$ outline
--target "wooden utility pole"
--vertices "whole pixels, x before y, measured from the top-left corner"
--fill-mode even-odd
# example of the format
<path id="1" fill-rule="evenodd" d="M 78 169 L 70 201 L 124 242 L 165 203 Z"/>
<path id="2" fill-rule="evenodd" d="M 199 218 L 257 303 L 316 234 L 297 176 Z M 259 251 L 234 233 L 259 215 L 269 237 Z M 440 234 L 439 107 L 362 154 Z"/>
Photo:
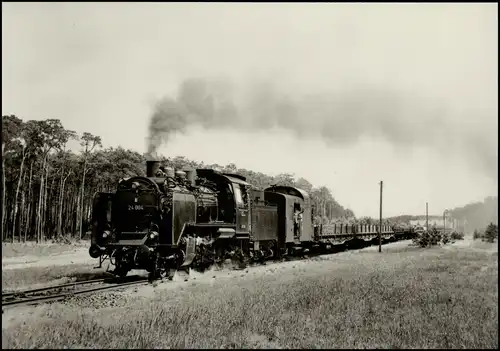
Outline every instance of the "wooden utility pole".
<path id="1" fill-rule="evenodd" d="M 447 209 L 445 209 L 443 213 L 443 233 L 446 233 L 446 215 Z"/>
<path id="2" fill-rule="evenodd" d="M 427 233 L 429 228 L 428 227 L 428 202 L 426 202 L 426 229 Z"/>
<path id="3" fill-rule="evenodd" d="M 379 228 L 379 252 L 381 252 L 381 245 L 382 237 L 381 239 L 382 225 L 382 201 L 383 185 L 383 181 L 380 181 L 380 205 Z"/>

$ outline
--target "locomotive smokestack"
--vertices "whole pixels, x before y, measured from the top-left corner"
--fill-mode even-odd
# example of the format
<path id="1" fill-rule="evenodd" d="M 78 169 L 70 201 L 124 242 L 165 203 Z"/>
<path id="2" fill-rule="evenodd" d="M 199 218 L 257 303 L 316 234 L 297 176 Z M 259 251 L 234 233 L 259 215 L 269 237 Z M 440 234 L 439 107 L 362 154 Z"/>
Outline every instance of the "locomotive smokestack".
<path id="1" fill-rule="evenodd" d="M 146 176 L 149 177 L 155 177 L 155 175 L 159 169 L 160 165 L 160 161 L 152 160 L 147 160 L 146 163 L 147 168 L 146 172 Z"/>

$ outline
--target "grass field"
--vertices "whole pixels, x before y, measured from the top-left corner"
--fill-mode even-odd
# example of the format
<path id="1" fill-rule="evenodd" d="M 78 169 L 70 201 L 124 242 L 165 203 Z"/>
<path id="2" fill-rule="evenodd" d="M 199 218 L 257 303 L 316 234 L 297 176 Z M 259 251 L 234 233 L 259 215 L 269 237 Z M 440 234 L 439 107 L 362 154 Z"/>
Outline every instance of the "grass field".
<path id="1" fill-rule="evenodd" d="M 426 249 L 413 248 L 393 250 L 385 249 L 383 255 L 371 250 L 337 254 L 333 260 L 316 260 L 290 270 L 262 276 L 248 276 L 242 279 L 193 281 L 176 289 L 162 289 L 147 287 L 154 292 L 149 296 L 124 293 L 120 307 L 96 309 L 75 304 L 56 304 L 37 307 L 30 312 L 29 318 L 2 324 L 2 346 L 9 348 L 294 348 L 498 348 L 498 251 L 495 245 L 481 243 L 479 247 L 460 246 Z"/>
<path id="2" fill-rule="evenodd" d="M 2 243 L 2 259 L 8 258 L 28 256 L 40 257 L 63 253 L 70 252 L 76 248 L 83 247 L 90 247 L 90 241 L 81 241 L 76 241 L 71 244 L 63 244 L 49 243 L 37 244 L 33 242 L 23 243 Z"/>
<path id="3" fill-rule="evenodd" d="M 97 262 L 96 260 L 91 260 L 88 254 L 88 248 L 91 244 L 87 241 L 82 241 L 69 244 L 60 244 L 46 243 L 37 245 L 33 243 L 2 243 L 2 290 L 12 290 L 21 289 L 29 287 L 38 287 L 76 280 L 89 279 L 97 275 L 102 275 L 104 269 L 93 269 Z"/>
<path id="4" fill-rule="evenodd" d="M 28 288 L 37 288 L 45 286 L 89 279 L 96 279 L 107 276 L 104 274 L 105 268 L 98 269 L 94 269 L 92 265 L 71 264 L 64 266 L 56 266 L 38 267 L 7 270 L 2 270 L 2 291 L 11 291 Z"/>

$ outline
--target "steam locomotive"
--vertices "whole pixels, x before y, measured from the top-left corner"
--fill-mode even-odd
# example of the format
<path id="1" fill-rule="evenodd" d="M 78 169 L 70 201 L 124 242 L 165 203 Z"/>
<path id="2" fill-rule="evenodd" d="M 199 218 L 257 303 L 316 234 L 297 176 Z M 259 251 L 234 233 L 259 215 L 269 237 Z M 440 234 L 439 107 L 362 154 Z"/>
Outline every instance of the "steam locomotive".
<path id="1" fill-rule="evenodd" d="M 312 250 L 327 250 L 340 245 L 350 245 L 357 242 L 374 240 L 378 235 L 378 226 L 358 225 L 313 225 L 314 210 L 307 192 L 291 186 L 272 186 L 262 190 L 256 190 L 240 175 L 220 172 L 212 169 L 178 170 L 161 166 L 159 161 L 146 161 L 146 177 L 138 176 L 121 180 L 113 193 L 98 193 L 94 196 L 92 212 L 92 238 L 89 253 L 92 258 L 99 258 L 99 267 L 108 258 L 115 267 L 114 274 L 124 277 L 131 269 L 148 270 L 151 279 L 167 277 L 171 279 L 175 271 L 190 268 L 202 271 L 212 265 L 221 263 L 229 259 L 244 267 L 249 261 L 262 262 L 266 259 L 300 255 Z M 386 226 L 382 228 L 381 235 L 385 241 L 412 237 L 411 229 Z"/>

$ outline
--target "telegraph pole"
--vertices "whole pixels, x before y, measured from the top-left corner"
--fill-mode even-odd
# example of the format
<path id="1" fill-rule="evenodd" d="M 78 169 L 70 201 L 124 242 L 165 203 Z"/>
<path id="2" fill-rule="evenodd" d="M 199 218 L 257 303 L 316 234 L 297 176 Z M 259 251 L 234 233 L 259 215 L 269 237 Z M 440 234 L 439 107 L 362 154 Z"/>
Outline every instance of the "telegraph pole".
<path id="1" fill-rule="evenodd" d="M 428 202 L 426 202 L 426 230 L 428 233 Z"/>
<path id="2" fill-rule="evenodd" d="M 383 185 L 383 181 L 380 181 L 380 208 L 379 227 L 379 252 L 381 252 L 381 244 L 382 238 L 381 240 L 382 224 L 382 201 Z"/>
<path id="3" fill-rule="evenodd" d="M 446 214 L 448 210 L 446 208 L 443 213 L 443 232 L 446 233 Z"/>
<path id="4" fill-rule="evenodd" d="M 446 228 L 445 217 L 446 210 L 444 210 L 443 215 L 443 233 L 444 233 L 446 232 Z"/>

